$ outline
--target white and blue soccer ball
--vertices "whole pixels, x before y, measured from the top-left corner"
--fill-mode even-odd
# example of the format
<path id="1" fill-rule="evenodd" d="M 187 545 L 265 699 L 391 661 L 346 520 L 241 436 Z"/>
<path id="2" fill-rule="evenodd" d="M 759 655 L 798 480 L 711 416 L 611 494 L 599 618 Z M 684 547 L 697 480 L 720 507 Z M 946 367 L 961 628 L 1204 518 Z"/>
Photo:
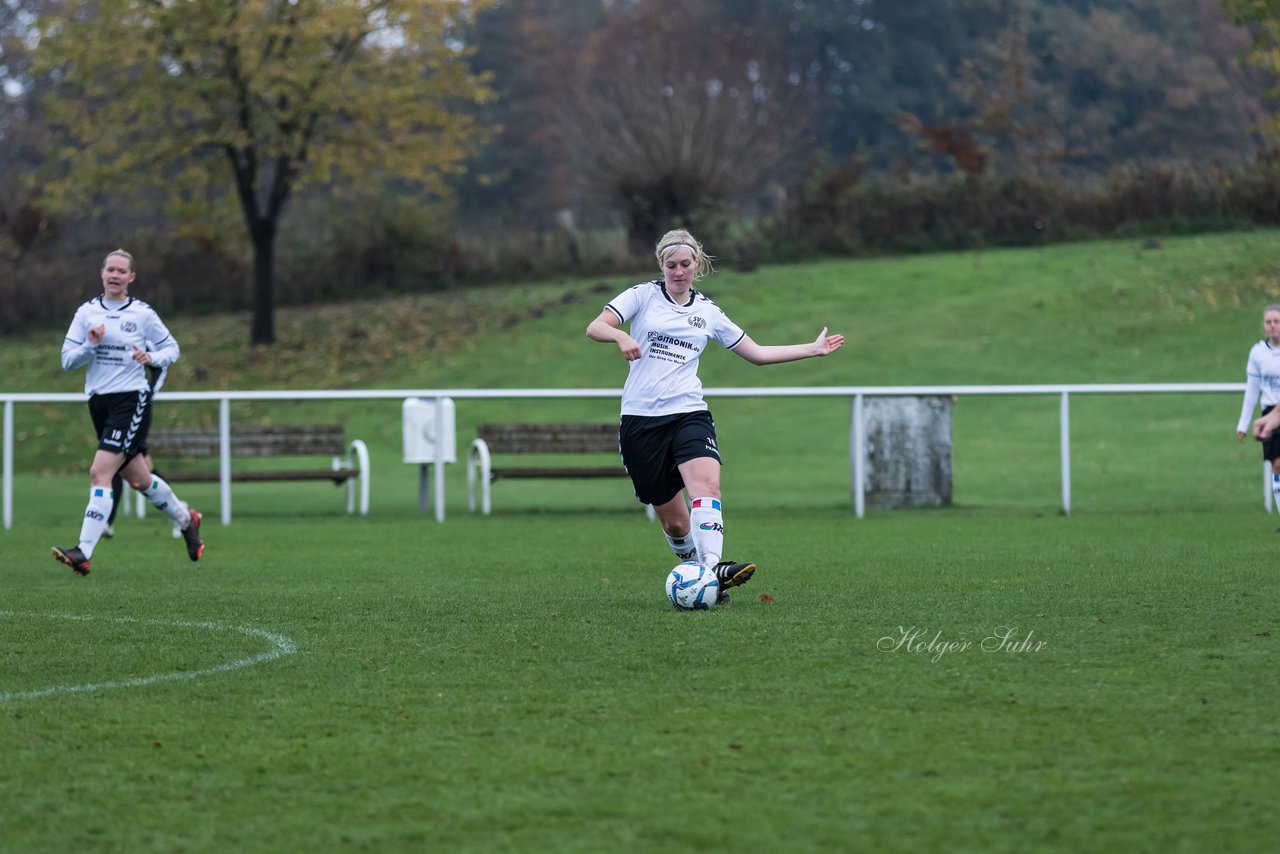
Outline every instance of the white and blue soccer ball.
<path id="1" fill-rule="evenodd" d="M 688 561 L 680 564 L 671 570 L 666 580 L 666 591 L 669 601 L 677 610 L 705 610 L 717 605 L 719 593 L 719 584 L 715 572 L 693 561 Z"/>

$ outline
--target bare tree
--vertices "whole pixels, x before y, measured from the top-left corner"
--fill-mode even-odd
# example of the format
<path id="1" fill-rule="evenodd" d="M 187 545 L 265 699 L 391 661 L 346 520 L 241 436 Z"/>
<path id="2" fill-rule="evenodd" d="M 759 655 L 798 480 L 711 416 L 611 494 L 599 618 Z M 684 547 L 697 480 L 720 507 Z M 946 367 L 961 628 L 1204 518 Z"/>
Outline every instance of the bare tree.
<path id="1" fill-rule="evenodd" d="M 991 40 L 975 44 L 971 55 L 961 62 L 951 83 L 963 115 L 954 121 L 969 129 L 991 156 L 993 167 L 1007 171 L 1058 170 L 1060 166 L 1102 168 L 1117 161 L 1166 158 L 1226 163 L 1246 157 L 1254 148 L 1249 133 L 1257 103 L 1253 85 L 1222 60 L 1243 46 L 1241 31 L 1231 26 L 1219 9 L 1198 0 L 1147 0 L 1148 14 L 1158 16 L 1162 26 L 1154 27 L 1138 14 L 1141 3 L 1130 10 L 1060 8 L 1035 15 L 1023 11 Z"/>
<path id="2" fill-rule="evenodd" d="M 583 47 L 551 54 L 542 66 L 558 140 L 570 171 L 589 187 L 623 209 L 633 251 L 647 251 L 664 230 L 677 223 L 693 224 L 711 208 L 762 192 L 769 177 L 794 155 L 809 126 L 810 97 L 773 34 L 749 26 L 715 21 L 714 3 L 652 1 L 614 5 Z"/>

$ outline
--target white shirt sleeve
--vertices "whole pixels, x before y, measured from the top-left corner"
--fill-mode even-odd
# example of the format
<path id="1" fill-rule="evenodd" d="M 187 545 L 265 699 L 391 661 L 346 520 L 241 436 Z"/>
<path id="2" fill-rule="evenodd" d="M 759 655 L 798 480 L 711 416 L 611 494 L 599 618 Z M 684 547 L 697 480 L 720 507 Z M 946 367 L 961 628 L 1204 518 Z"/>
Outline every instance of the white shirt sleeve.
<path id="1" fill-rule="evenodd" d="M 1263 375 L 1262 367 L 1257 358 L 1258 345 L 1254 345 L 1249 352 L 1246 364 L 1246 387 L 1240 416 L 1237 427 L 1237 433 L 1248 433 L 1255 408 L 1261 394 Z"/>
<path id="2" fill-rule="evenodd" d="M 621 322 L 625 323 L 633 320 L 641 306 L 641 286 L 633 286 L 617 296 L 604 306 L 618 316 Z"/>
<path id="3" fill-rule="evenodd" d="M 722 310 L 717 309 L 719 313 L 714 325 L 713 335 L 714 339 L 727 349 L 731 350 L 739 344 L 746 333 L 732 321 L 728 317 Z"/>
<path id="4" fill-rule="evenodd" d="M 1252 419 L 1261 391 L 1261 378 L 1259 374 L 1251 370 L 1247 374 L 1246 388 L 1240 417 L 1237 427 L 1237 433 L 1249 433 Z"/>

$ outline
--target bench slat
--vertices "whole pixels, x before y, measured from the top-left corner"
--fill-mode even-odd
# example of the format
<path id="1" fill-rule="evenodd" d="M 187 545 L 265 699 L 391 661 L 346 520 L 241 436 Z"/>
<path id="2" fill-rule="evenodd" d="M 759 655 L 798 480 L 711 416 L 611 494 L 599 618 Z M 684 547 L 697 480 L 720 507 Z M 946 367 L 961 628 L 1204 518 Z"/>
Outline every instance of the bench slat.
<path id="1" fill-rule="evenodd" d="M 344 431 L 342 425 L 262 425 L 247 427 L 233 427 L 230 432 L 231 454 L 238 457 L 282 456 L 331 456 L 345 454 Z M 215 458 L 220 455 L 219 430 L 215 427 L 156 427 L 148 432 L 148 449 L 155 457 Z"/>
<path id="2" fill-rule="evenodd" d="M 587 478 L 610 477 L 625 477 L 627 473 L 622 466 L 614 467 L 534 467 L 490 468 L 490 480 L 528 478 Z"/>
<path id="3" fill-rule="evenodd" d="M 291 481 L 316 481 L 327 480 L 339 485 L 360 475 L 358 469 L 342 469 L 329 471 L 308 470 L 270 471 L 233 471 L 230 478 L 234 482 Z M 219 472 L 176 472 L 166 468 L 163 473 L 166 480 L 172 482 L 217 482 L 221 479 Z"/>
<path id="4" fill-rule="evenodd" d="M 618 428 L 617 424 L 599 423 L 569 423 L 565 424 L 482 424 L 477 426 L 477 435 L 487 443 L 491 454 L 562 453 L 566 454 L 589 453 L 617 453 L 619 448 Z"/>

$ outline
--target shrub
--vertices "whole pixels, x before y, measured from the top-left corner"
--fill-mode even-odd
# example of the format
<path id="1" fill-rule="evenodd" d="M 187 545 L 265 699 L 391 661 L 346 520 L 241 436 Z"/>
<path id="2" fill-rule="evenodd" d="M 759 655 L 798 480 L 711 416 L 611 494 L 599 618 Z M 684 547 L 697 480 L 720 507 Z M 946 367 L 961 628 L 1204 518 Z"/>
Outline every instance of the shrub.
<path id="1" fill-rule="evenodd" d="M 950 250 L 986 246 L 1024 246 L 1059 240 L 1087 239 L 1130 234 L 1178 233 L 1228 229 L 1280 223 L 1280 166 L 1264 162 L 1230 171 L 1177 164 L 1129 165 L 1097 178 L 1078 180 L 1027 173 L 989 176 L 953 175 L 900 180 L 880 179 L 851 184 L 815 179 L 808 184 L 812 188 L 775 219 L 772 230 L 777 240 L 816 254 L 876 254 L 909 251 Z"/>

